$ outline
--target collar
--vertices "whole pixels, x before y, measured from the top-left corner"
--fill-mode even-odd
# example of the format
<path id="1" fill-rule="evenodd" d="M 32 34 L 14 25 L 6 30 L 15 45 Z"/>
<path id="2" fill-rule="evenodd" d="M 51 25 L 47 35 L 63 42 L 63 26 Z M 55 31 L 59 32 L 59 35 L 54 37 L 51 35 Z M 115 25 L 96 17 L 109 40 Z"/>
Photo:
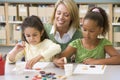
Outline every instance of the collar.
<path id="1" fill-rule="evenodd" d="M 70 28 L 66 34 L 70 36 L 71 39 L 76 30 L 76 28 L 70 27 Z M 52 26 L 52 28 L 50 32 L 50 34 L 54 34 L 55 32 L 55 26 Z M 59 33 L 58 30 L 57 33 Z"/>

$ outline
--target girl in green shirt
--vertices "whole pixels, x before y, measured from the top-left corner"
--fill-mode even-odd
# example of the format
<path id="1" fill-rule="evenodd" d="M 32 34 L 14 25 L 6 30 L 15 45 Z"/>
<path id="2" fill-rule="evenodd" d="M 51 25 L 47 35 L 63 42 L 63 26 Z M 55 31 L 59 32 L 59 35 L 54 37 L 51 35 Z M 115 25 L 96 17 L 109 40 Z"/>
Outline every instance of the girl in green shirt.
<path id="1" fill-rule="evenodd" d="M 82 29 L 83 37 L 82 39 L 77 39 L 71 42 L 67 48 L 62 52 L 61 57 L 65 57 L 69 58 L 69 56 L 76 52 L 76 56 L 75 61 L 76 63 L 93 64 L 120 64 L 120 56 L 119 54 L 112 45 L 111 42 L 104 38 L 98 38 L 100 35 L 105 36 L 105 34 L 109 31 L 109 27 L 108 18 L 106 13 L 102 8 L 98 7 L 93 7 L 95 8 L 90 9 L 84 18 L 83 23 Z M 63 64 L 57 64 L 58 66 L 62 68 L 64 64 L 64 62 L 63 58 L 60 58 L 58 61 L 58 62 L 63 61 Z M 105 58 L 106 53 L 110 56 L 109 58 Z"/>

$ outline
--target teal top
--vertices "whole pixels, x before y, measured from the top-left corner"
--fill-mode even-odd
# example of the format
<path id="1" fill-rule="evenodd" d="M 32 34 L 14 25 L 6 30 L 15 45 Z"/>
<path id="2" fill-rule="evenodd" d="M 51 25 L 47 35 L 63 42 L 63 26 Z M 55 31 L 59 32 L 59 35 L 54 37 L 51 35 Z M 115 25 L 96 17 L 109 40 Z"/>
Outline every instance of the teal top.
<path id="1" fill-rule="evenodd" d="M 101 58 L 105 58 L 105 55 L 104 46 L 108 45 L 112 45 L 112 43 L 106 39 L 104 38 L 100 39 L 100 40 L 99 44 L 94 48 L 95 49 L 89 50 L 84 47 L 83 46 L 81 40 L 82 39 L 77 39 L 71 42 L 69 45 L 77 49 L 77 51 L 75 61 L 77 63 L 82 63 L 85 59 L 90 58 L 100 59 Z"/>
<path id="2" fill-rule="evenodd" d="M 59 42 L 55 40 L 54 35 L 55 34 L 50 34 L 51 28 L 52 30 L 52 25 L 50 24 L 45 24 L 44 26 L 47 33 L 50 39 L 56 43 L 58 43 L 61 47 L 62 51 L 66 48 L 69 43 L 76 39 L 81 38 L 82 38 L 82 34 L 80 29 L 77 29 L 72 38 L 69 42 L 65 43 L 59 43 Z"/>

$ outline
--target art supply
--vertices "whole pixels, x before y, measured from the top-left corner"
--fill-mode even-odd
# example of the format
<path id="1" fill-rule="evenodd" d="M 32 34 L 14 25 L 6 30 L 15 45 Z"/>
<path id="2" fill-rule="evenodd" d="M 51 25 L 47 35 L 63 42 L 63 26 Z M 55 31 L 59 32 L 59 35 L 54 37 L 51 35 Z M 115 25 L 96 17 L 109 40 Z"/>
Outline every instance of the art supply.
<path id="1" fill-rule="evenodd" d="M 29 78 L 29 76 L 25 76 L 25 78 Z"/>
<path id="2" fill-rule="evenodd" d="M 0 62 L 0 75 L 4 75 L 5 71 L 5 61 L 3 60 L 1 61 Z"/>
<path id="3" fill-rule="evenodd" d="M 102 71 L 104 69 L 105 65 L 102 65 Z"/>
<path id="4" fill-rule="evenodd" d="M 2 54 L 0 54 L 0 75 L 4 75 L 5 71 L 5 61 L 2 56 Z"/>
<path id="5" fill-rule="evenodd" d="M 104 65 L 90 65 L 78 64 L 74 71 L 72 72 L 75 74 L 104 74 L 105 70 L 105 68 L 108 66 Z"/>
<path id="6" fill-rule="evenodd" d="M 64 57 L 64 58 L 64 62 L 66 65 L 67 61 L 66 57 Z"/>

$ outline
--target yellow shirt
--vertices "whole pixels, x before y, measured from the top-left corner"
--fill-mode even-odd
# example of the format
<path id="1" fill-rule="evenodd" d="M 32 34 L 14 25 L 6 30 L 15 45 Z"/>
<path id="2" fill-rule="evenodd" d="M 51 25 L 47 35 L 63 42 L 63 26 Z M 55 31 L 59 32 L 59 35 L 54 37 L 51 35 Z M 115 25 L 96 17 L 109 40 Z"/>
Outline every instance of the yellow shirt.
<path id="1" fill-rule="evenodd" d="M 55 55 L 61 52 L 61 50 L 60 45 L 55 43 L 48 39 L 46 39 L 44 40 L 38 44 L 36 45 L 31 45 L 27 43 L 24 45 L 26 46 L 24 50 L 18 53 L 15 58 L 15 62 L 19 59 L 23 57 L 24 56 L 25 56 L 25 60 L 27 61 L 39 55 L 42 55 L 44 58 L 39 61 L 51 61 L 51 58 Z M 9 63 L 14 63 L 10 61 L 8 57 L 7 60 Z"/>

